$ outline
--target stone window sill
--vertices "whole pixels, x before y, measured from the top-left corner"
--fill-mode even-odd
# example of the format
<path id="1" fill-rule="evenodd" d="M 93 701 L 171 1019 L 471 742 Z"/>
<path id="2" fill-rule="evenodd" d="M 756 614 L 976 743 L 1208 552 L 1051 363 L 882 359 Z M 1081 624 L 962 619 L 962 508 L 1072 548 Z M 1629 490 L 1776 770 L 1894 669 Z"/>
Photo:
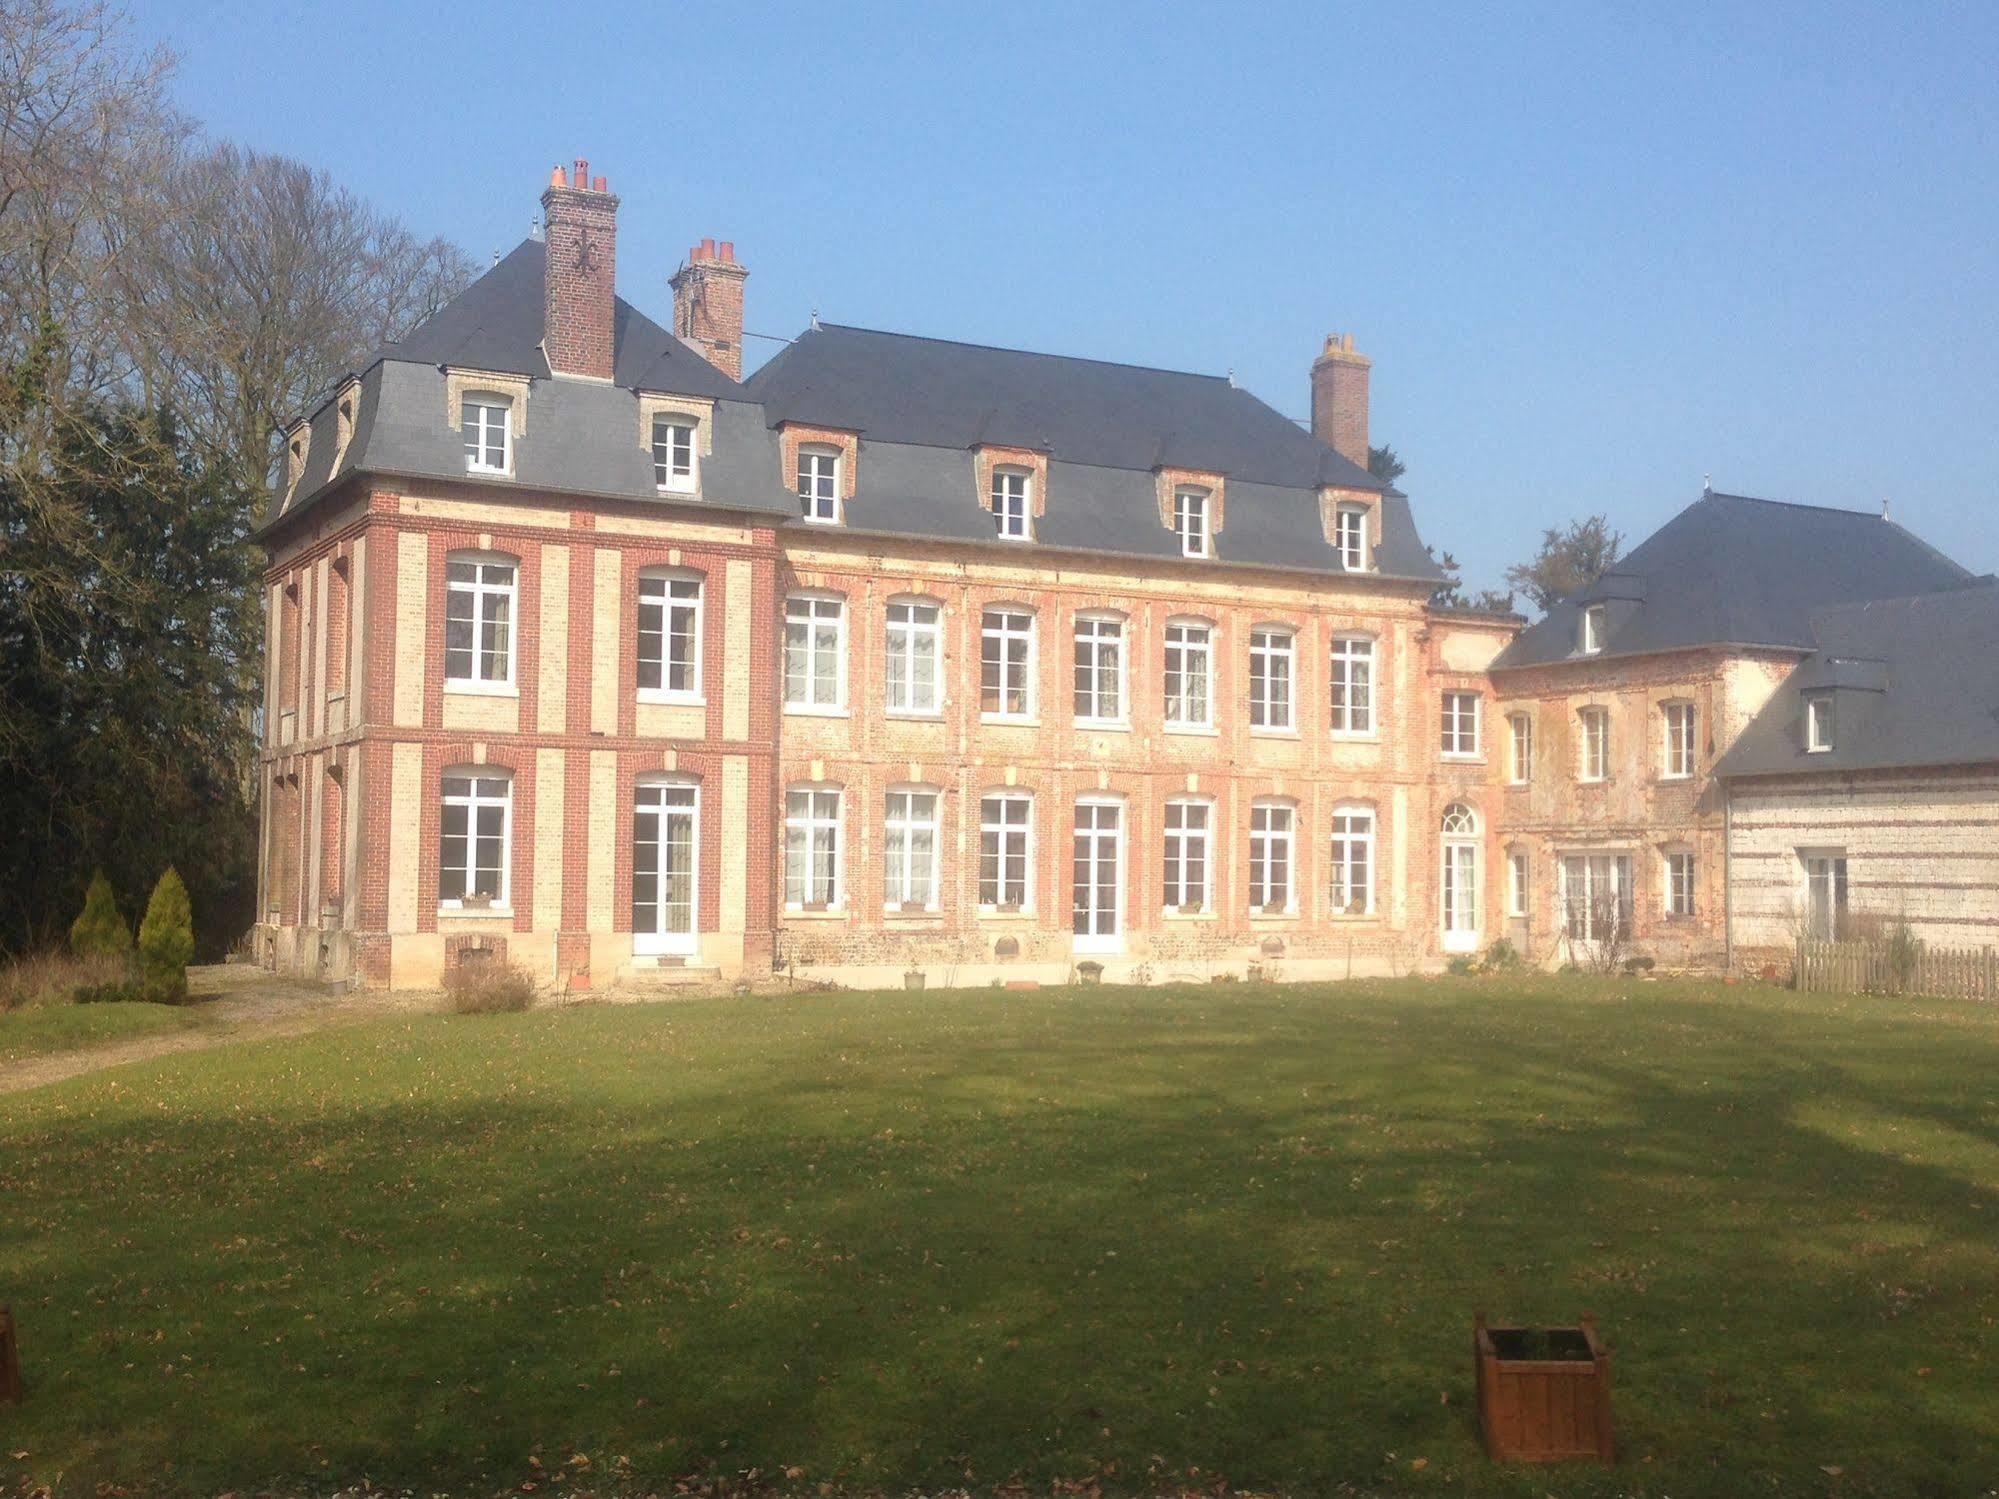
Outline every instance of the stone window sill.
<path id="1" fill-rule="evenodd" d="M 991 907 L 980 907 L 976 917 L 981 921 L 1005 923 L 1031 923 L 1036 919 L 1036 913 L 1030 910 L 1003 912 Z"/>
<path id="2" fill-rule="evenodd" d="M 469 680 L 445 680 L 442 691 L 447 695 L 507 698 L 519 698 L 518 685 L 510 682 L 488 682 Z"/>
<path id="3" fill-rule="evenodd" d="M 1218 921 L 1220 916 L 1219 912 L 1207 909 L 1196 912 L 1183 912 L 1177 909 L 1167 909 L 1162 912 L 1162 918 L 1167 922 L 1210 923 Z"/>
<path id="4" fill-rule="evenodd" d="M 883 717 L 891 721 L 926 723 L 941 723 L 945 721 L 945 713 L 941 710 L 921 710 L 885 708 Z"/>
<path id="5" fill-rule="evenodd" d="M 1042 720 L 1037 716 L 1029 716 L 998 714 L 982 712 L 979 719 L 983 725 L 1028 728 L 1038 728 L 1042 726 Z"/>
<path id="6" fill-rule="evenodd" d="M 844 707 L 786 703 L 783 708 L 784 716 L 829 718 L 830 719 L 845 719 L 851 716 L 850 711 Z"/>
<path id="7" fill-rule="evenodd" d="M 783 913 L 785 919 L 799 921 L 844 921 L 849 914 L 844 907 L 831 908 L 824 910 L 808 910 L 788 906 Z"/>
<path id="8" fill-rule="evenodd" d="M 1211 725 L 1188 725 L 1167 723 L 1163 727 L 1163 733 L 1170 735 L 1216 738 L 1220 737 L 1219 729 Z"/>
<path id="9" fill-rule="evenodd" d="M 1249 731 L 1250 738 L 1297 741 L 1302 737 L 1297 729 L 1253 727 Z"/>
<path id="10" fill-rule="evenodd" d="M 494 919 L 503 919 L 511 921 L 513 914 L 511 906 L 495 904 L 487 907 L 466 907 L 451 905 L 440 905 L 437 913 L 440 921 L 464 921 Z"/>
<path id="11" fill-rule="evenodd" d="M 706 697 L 698 693 L 675 692 L 665 689 L 638 688 L 636 700 L 640 703 L 665 706 L 701 708 L 707 706 Z"/>

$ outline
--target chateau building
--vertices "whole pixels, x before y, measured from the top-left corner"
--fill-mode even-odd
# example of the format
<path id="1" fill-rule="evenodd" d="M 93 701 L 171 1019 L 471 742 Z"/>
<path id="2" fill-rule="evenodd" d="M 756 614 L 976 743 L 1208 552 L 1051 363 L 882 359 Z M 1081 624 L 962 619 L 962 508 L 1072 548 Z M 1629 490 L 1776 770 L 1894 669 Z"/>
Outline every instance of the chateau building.
<path id="1" fill-rule="evenodd" d="M 1509 941 L 1542 962 L 1589 955 L 1611 935 L 1668 963 L 1727 962 L 1733 913 L 1768 939 L 1780 909 L 1835 889 L 1824 851 L 1778 855 L 1796 806 L 1924 796 L 1991 806 L 1999 747 L 1965 733 L 1949 740 L 1984 769 L 1921 772 L 1842 695 L 1872 691 L 1842 632 L 1881 634 L 1884 657 L 1917 649 L 1874 613 L 1855 626 L 1833 605 L 1966 589 L 1968 575 L 1884 519 L 1709 494 L 1540 623 L 1432 607 L 1440 580 L 1404 495 L 1367 473 L 1370 361 L 1335 336 L 1311 368 L 1309 433 L 1225 379 L 815 323 L 743 381 L 744 268 L 728 242 L 701 241 L 672 280 L 671 332 L 615 295 L 617 197 L 579 161 L 543 193 L 544 227 L 428 321 L 336 386 L 286 433 L 288 472 L 261 537 L 269 552 L 260 950 L 266 963 L 371 984 L 428 985 L 459 963 L 509 961 L 556 988 L 794 973 L 855 984 L 1057 982 L 1094 963 L 1111 979 L 1402 972 Z M 1832 695 L 1845 739 L 1838 757 L 1792 765 L 1775 746 L 1792 690 Z M 1989 864 L 1964 855 L 1987 882 L 1939 920 L 1999 925 Z M 1842 862 L 1838 899 L 1871 883 Z M 1758 808 L 1732 827 L 1729 787 Z"/>

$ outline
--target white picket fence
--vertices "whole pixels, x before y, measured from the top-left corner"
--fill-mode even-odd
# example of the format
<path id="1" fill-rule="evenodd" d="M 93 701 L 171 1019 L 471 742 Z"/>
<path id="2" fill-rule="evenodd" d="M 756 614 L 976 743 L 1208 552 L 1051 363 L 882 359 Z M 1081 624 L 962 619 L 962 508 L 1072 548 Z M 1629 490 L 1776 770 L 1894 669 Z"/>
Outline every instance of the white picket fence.
<path id="1" fill-rule="evenodd" d="M 1940 997 L 1999 1000 L 1999 948 L 1944 948 L 1921 944 L 1916 950 L 1912 972 L 1897 976 L 1889 944 L 1881 941 L 1804 941 L 1798 944 L 1796 983 L 1800 990 L 1873 993 L 1906 993 Z"/>

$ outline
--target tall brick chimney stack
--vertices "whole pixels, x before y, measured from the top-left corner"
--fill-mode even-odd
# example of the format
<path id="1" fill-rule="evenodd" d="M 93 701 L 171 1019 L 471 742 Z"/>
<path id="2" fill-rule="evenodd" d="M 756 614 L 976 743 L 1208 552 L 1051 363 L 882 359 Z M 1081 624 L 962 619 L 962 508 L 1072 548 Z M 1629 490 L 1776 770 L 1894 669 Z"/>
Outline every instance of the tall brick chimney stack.
<path id="1" fill-rule="evenodd" d="M 609 193 L 605 177 L 590 178 L 587 160 L 575 160 L 573 181 L 558 164 L 542 197 L 546 246 L 544 350 L 554 373 L 611 380 L 614 362 L 615 252 L 617 197 Z"/>
<path id="2" fill-rule="evenodd" d="M 1354 350 L 1352 334 L 1329 334 L 1323 351 L 1311 369 L 1311 425 L 1313 435 L 1364 469 L 1369 461 L 1369 391 L 1371 360 Z"/>
<path id="3" fill-rule="evenodd" d="M 686 260 L 670 282 L 674 295 L 674 332 L 733 380 L 741 380 L 746 268 L 736 262 L 733 242 L 705 239 L 689 250 Z"/>

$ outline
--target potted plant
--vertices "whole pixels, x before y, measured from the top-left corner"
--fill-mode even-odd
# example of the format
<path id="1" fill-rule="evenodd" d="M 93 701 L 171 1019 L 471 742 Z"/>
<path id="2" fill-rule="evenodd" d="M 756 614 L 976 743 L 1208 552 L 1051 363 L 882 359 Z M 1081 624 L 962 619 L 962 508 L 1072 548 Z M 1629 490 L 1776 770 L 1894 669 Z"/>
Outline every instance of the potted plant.
<path id="1" fill-rule="evenodd" d="M 1076 965 L 1076 972 L 1080 983 L 1084 985 L 1095 985 L 1101 982 L 1104 969 L 1101 963 L 1093 961 L 1085 961 Z"/>
<path id="2" fill-rule="evenodd" d="M 913 967 L 905 971 L 903 978 L 905 990 L 922 990 L 925 986 L 925 974 L 921 969 Z"/>
<path id="3" fill-rule="evenodd" d="M 902 914 L 920 914 L 927 910 L 927 903 L 919 899 L 905 899 L 900 904 L 900 910 Z"/>
<path id="4" fill-rule="evenodd" d="M 1198 915 L 1203 909 L 1203 902 L 1197 899 L 1181 902 L 1177 912 L 1181 915 Z"/>
<path id="5" fill-rule="evenodd" d="M 1002 901 L 995 908 L 996 913 L 1003 915 L 1014 915 L 1019 914 L 1021 907 L 1020 903 L 1016 901 Z"/>
<path id="6" fill-rule="evenodd" d="M 1598 1338 L 1593 1318 L 1587 1313 L 1574 1328 L 1491 1327 L 1483 1311 L 1475 1316 L 1474 1341 L 1476 1384 L 1481 1431 L 1488 1456 L 1495 1460 L 1544 1462 L 1593 1457 L 1607 1464 L 1615 1459 L 1610 1406 L 1609 1354 Z"/>
<path id="7" fill-rule="evenodd" d="M 492 904 L 491 894 L 479 892 L 466 892 L 461 899 L 461 907 L 468 910 L 485 910 L 490 908 Z"/>

